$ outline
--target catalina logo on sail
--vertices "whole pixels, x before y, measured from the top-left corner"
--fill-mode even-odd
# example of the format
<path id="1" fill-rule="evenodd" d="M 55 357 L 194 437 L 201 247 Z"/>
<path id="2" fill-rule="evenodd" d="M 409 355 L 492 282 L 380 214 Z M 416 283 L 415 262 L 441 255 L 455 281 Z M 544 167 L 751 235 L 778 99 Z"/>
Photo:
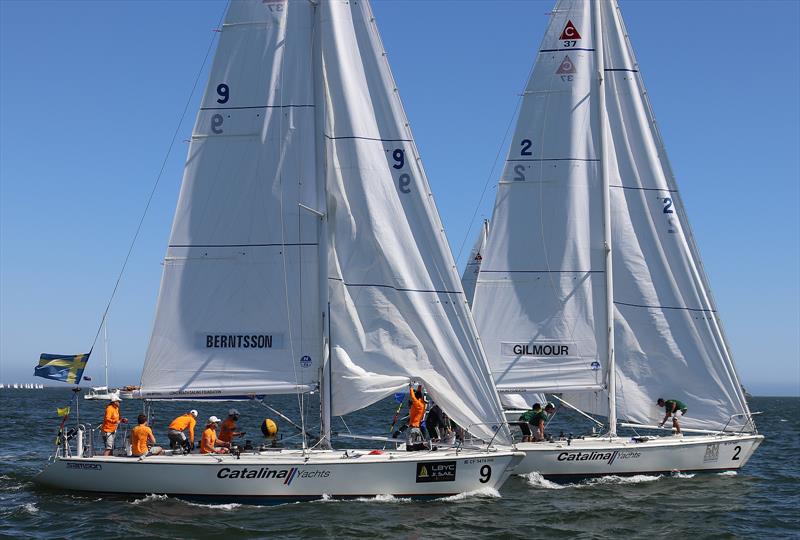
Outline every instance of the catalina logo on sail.
<path id="1" fill-rule="evenodd" d="M 560 36 L 559 40 L 580 40 L 581 36 L 574 25 L 570 19 L 568 21 Z"/>
<path id="2" fill-rule="evenodd" d="M 561 357 L 576 356 L 576 348 L 574 343 L 543 343 L 539 344 L 535 343 L 515 343 L 501 342 L 501 356 L 517 357 L 521 356 L 528 357 Z"/>

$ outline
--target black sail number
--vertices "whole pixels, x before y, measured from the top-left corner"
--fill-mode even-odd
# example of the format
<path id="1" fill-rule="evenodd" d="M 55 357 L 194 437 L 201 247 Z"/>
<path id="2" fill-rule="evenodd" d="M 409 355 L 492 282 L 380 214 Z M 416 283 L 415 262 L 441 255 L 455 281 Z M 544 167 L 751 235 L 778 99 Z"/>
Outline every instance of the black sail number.
<path id="1" fill-rule="evenodd" d="M 221 83 L 217 85 L 216 91 L 218 95 L 217 103 L 224 104 L 229 101 L 230 93 L 230 89 L 228 85 L 224 83 Z"/>
<path id="2" fill-rule="evenodd" d="M 392 151 L 392 160 L 393 158 L 392 168 L 399 171 L 405 167 L 406 163 L 405 151 L 401 148 L 397 148 Z M 410 174 L 403 171 L 397 178 L 398 188 L 401 193 L 407 194 L 411 192 L 411 186 L 412 178 Z"/>
<path id="3" fill-rule="evenodd" d="M 223 132 L 222 126 L 224 121 L 222 114 L 214 114 L 211 118 L 211 131 L 215 134 L 222 134 Z"/>
<path id="4" fill-rule="evenodd" d="M 393 151 L 393 158 L 395 162 L 392 167 L 396 169 L 402 169 L 405 164 L 405 152 L 401 149 L 398 148 Z"/>
<path id="5" fill-rule="evenodd" d="M 491 478 L 492 470 L 490 465 L 483 465 L 480 470 L 480 477 L 479 481 L 482 483 L 488 483 Z"/>
<path id="6" fill-rule="evenodd" d="M 533 154 L 530 150 L 532 146 L 532 141 L 528 139 L 523 139 L 520 143 L 521 146 L 520 155 L 525 156 L 530 156 Z"/>

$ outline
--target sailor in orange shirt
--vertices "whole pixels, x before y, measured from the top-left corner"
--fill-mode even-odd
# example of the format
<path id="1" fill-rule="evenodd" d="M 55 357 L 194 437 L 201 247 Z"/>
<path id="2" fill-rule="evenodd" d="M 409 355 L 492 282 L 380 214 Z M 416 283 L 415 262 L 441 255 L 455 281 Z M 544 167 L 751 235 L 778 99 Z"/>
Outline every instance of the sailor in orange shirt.
<path id="1" fill-rule="evenodd" d="M 200 449 L 201 454 L 215 453 L 219 454 L 228 452 L 229 443 L 218 440 L 216 431 L 217 427 L 221 420 L 215 416 L 211 416 L 208 420 L 206 427 L 202 434 Z"/>
<path id="2" fill-rule="evenodd" d="M 426 405 L 423 395 L 423 387 L 420 383 L 415 391 L 412 384 L 410 387 L 409 392 L 410 407 L 408 424 L 410 428 L 415 428 L 419 429 L 425 413 Z"/>
<path id="3" fill-rule="evenodd" d="M 153 455 L 161 453 L 161 447 L 155 446 L 156 440 L 151 429 L 147 424 L 147 416 L 141 413 L 137 418 L 138 425 L 131 430 L 130 440 L 131 438 L 132 455 L 135 457 L 143 456 L 149 454 Z M 153 444 L 152 448 L 148 446 L 148 442 Z"/>
<path id="4" fill-rule="evenodd" d="M 170 447 L 174 450 L 178 448 L 184 448 L 187 452 L 194 449 L 196 418 L 198 414 L 197 410 L 192 410 L 174 419 L 168 426 L 168 437 L 170 441 Z M 187 435 L 183 432 L 188 430 L 188 442 Z"/>
<path id="5" fill-rule="evenodd" d="M 120 398 L 116 395 L 112 395 L 110 402 L 106 408 L 103 422 L 101 428 L 101 432 L 104 443 L 104 451 L 103 455 L 108 456 L 112 455 L 114 440 L 119 423 L 127 423 L 127 418 L 120 418 L 119 406 Z"/>
<path id="6" fill-rule="evenodd" d="M 236 431 L 237 427 L 236 424 L 240 416 L 239 411 L 235 409 L 230 409 L 228 416 L 221 424 L 218 439 L 223 442 L 232 443 L 233 438 L 242 435 L 244 433 Z"/>

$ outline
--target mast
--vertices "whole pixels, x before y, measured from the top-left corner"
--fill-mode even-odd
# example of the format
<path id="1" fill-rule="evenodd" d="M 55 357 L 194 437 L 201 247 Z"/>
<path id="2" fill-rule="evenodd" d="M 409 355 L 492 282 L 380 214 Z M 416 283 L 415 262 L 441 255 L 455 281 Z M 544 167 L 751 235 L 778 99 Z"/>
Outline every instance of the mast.
<path id="1" fill-rule="evenodd" d="M 315 168 L 317 195 L 319 226 L 318 246 L 319 288 L 319 304 L 322 327 L 322 339 L 320 344 L 321 372 L 320 377 L 321 437 L 324 445 L 330 446 L 331 438 L 331 378 L 330 303 L 328 287 L 328 221 L 327 208 L 325 128 L 325 85 L 323 68 L 321 31 L 322 27 L 321 4 L 318 0 L 314 2 L 314 18 L 312 44 L 315 112 L 314 133 L 316 155 Z"/>
<path id="2" fill-rule="evenodd" d="M 607 116 L 604 88 L 604 54 L 602 32 L 602 9 L 600 3 L 605 0 L 594 0 L 592 6 L 592 19 L 597 76 L 596 95 L 598 126 L 598 153 L 600 165 L 602 192 L 605 274 L 607 339 L 606 359 L 607 363 L 608 407 L 609 437 L 616 436 L 617 419 L 616 414 L 616 383 L 614 341 L 613 279 L 610 196 L 610 192 L 606 151 L 606 134 Z"/>
<path id="3" fill-rule="evenodd" d="M 108 347 L 107 324 L 108 320 L 107 315 L 103 322 L 104 346 L 104 361 L 105 381 L 105 385 L 108 390 L 108 356 L 109 358 Z"/>

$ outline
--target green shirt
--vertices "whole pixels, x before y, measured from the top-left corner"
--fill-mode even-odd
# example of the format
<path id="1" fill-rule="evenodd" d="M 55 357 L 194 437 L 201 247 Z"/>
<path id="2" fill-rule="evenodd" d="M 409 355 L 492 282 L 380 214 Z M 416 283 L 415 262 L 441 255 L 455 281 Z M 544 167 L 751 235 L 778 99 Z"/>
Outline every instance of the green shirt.
<path id="1" fill-rule="evenodd" d="M 678 411 L 678 410 L 682 411 L 687 409 L 687 407 L 684 403 L 679 400 L 674 399 L 670 399 L 665 402 L 665 410 L 671 412 Z M 673 404 L 676 405 L 673 410 Z"/>
<path id="2" fill-rule="evenodd" d="M 519 420 L 529 423 L 537 427 L 539 423 L 541 421 L 547 422 L 549 415 L 543 411 L 539 411 L 529 410 L 522 414 L 519 418 Z"/>

